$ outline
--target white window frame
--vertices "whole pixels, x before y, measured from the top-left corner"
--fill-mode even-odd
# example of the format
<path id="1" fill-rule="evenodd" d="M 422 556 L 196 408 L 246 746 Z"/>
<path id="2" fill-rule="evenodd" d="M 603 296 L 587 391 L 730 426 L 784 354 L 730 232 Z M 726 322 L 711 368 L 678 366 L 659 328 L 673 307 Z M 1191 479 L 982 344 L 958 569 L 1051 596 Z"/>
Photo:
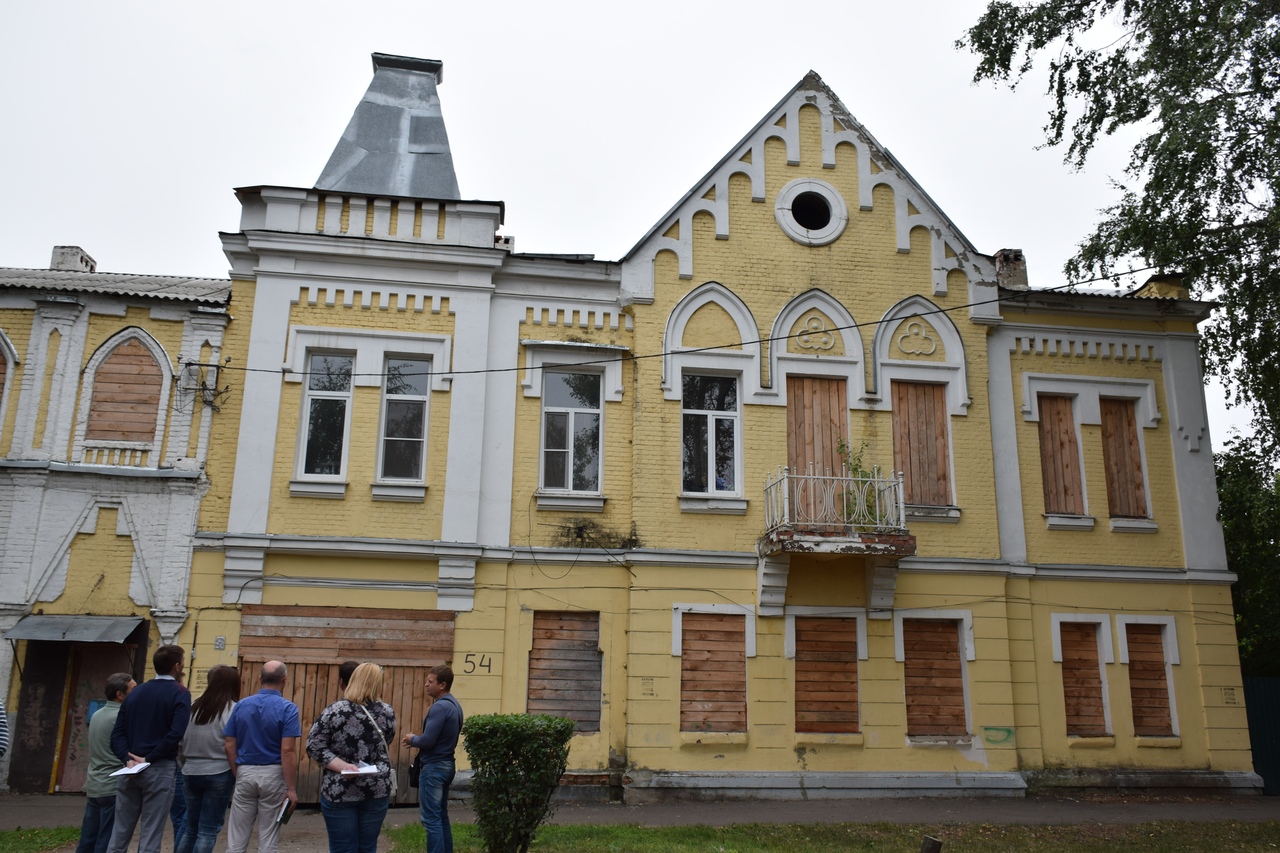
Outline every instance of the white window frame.
<path id="1" fill-rule="evenodd" d="M 744 513 L 747 503 L 744 496 L 743 473 L 744 468 L 742 431 L 744 403 L 742 394 L 743 380 L 741 373 L 687 367 L 681 371 L 680 380 L 681 398 L 680 421 L 680 499 L 682 511 L 690 512 L 733 513 Z M 708 492 L 684 492 L 684 421 L 686 414 L 705 416 L 708 420 L 708 440 L 710 444 L 707 463 L 714 468 L 715 420 L 732 420 L 734 428 L 734 469 L 735 487 L 729 491 L 715 488 L 714 470 L 708 470 Z M 685 409 L 683 402 L 683 385 L 685 378 L 691 376 L 706 376 L 733 379 L 736 384 L 736 408 L 732 413 Z"/>
<path id="2" fill-rule="evenodd" d="M 569 366 L 557 366 L 543 371 L 544 391 L 540 416 L 538 483 L 537 497 L 569 496 L 596 497 L 603 495 L 604 479 L 604 458 L 605 436 L 604 411 L 604 376 L 600 371 Z M 572 485 L 574 416 L 579 413 L 593 413 L 599 418 L 599 430 L 597 440 L 597 488 L 592 490 L 575 490 Z M 548 406 L 545 390 L 545 382 L 548 374 L 571 374 L 594 375 L 600 379 L 600 395 L 596 408 Z M 569 481 L 566 487 L 548 487 L 545 483 L 546 425 L 548 413 L 562 413 L 568 415 L 568 440 L 566 474 Z"/>
<path id="3" fill-rule="evenodd" d="M 1129 655 L 1126 626 L 1130 624 L 1153 624 L 1161 626 L 1161 640 L 1165 666 L 1166 685 L 1167 685 L 1171 727 L 1174 737 L 1180 737 L 1180 726 L 1178 717 L 1174 681 L 1173 666 L 1180 664 L 1175 617 L 1171 616 L 1137 614 L 1139 615 L 1117 615 L 1115 619 L 1119 646 L 1119 662 L 1123 665 L 1129 665 Z"/>
<path id="4" fill-rule="evenodd" d="M 682 657 L 682 613 L 745 615 L 744 629 L 746 633 L 745 642 L 745 657 L 750 658 L 756 657 L 756 614 L 754 608 L 748 605 L 724 604 L 676 603 L 672 604 L 672 657 Z"/>
<path id="5" fill-rule="evenodd" d="M 375 463 L 376 467 L 373 494 L 375 499 L 392 500 L 422 501 L 425 497 L 430 418 L 430 379 L 434 372 L 432 360 L 429 356 L 417 354 L 407 355 L 388 351 L 384 356 L 384 373 L 379 417 L 378 442 Z M 385 447 L 388 440 L 386 433 L 387 411 L 391 402 L 420 402 L 423 408 L 420 464 L 421 478 L 401 478 L 384 476 Z M 427 394 L 390 394 L 388 389 L 389 365 L 390 360 L 413 360 L 425 363 L 428 377 Z"/>
<path id="6" fill-rule="evenodd" d="M 1112 720 L 1109 689 L 1106 666 L 1115 662 L 1115 658 L 1111 632 L 1111 619 L 1105 614 L 1083 613 L 1051 613 L 1052 660 L 1060 665 L 1063 661 L 1061 638 L 1061 623 L 1089 623 L 1097 626 L 1098 658 L 1105 731 L 1109 737 L 1114 735 Z"/>
<path id="7" fill-rule="evenodd" d="M 785 623 L 784 646 L 784 655 L 786 659 L 794 660 L 796 653 L 795 622 L 796 616 L 828 618 L 854 618 L 859 661 L 869 659 L 867 644 L 866 608 L 823 606 L 803 606 L 791 605 L 784 608 Z"/>
<path id="8" fill-rule="evenodd" d="M 309 381 L 312 358 L 329 356 L 350 358 L 352 375 L 356 368 L 355 353 L 348 351 L 318 349 L 307 351 L 304 361 L 302 397 L 295 465 L 296 478 L 292 492 L 313 497 L 342 497 L 345 493 L 350 445 L 350 427 L 354 396 L 354 376 L 350 376 L 346 392 L 312 390 Z M 341 458 L 338 474 L 324 474 L 305 472 L 307 445 L 310 428 L 310 405 L 313 400 L 345 400 Z M 303 482 L 310 484 L 310 488 L 302 487 Z"/>

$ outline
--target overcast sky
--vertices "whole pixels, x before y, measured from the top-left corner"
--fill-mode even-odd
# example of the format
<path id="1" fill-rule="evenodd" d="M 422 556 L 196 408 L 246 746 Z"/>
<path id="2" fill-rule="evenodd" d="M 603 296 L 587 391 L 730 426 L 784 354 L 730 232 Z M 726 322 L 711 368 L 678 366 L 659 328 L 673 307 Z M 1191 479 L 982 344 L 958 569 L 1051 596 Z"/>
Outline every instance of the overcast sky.
<path id="1" fill-rule="evenodd" d="M 979 250 L 1024 249 L 1033 287 L 1063 284 L 1062 265 L 1112 194 L 1108 178 L 1120 176 L 1131 139 L 1104 142 L 1085 173 L 1070 173 L 1056 150 L 1037 150 L 1046 113 L 1042 79 L 1031 79 L 1016 91 L 970 84 L 975 60 L 952 45 L 986 6 L 981 0 L 922 0 L 779 3 L 650 0 L 640 5 L 587 2 L 299 2 L 224 0 L 216 4 L 45 0 L 9 6 L 0 35 L 0 266 L 47 268 L 52 245 L 80 244 L 104 271 L 223 277 L 228 271 L 217 233 L 240 228 L 233 188 L 261 184 L 312 187 L 372 76 L 370 54 L 375 51 L 443 60 L 441 100 L 462 197 L 506 202 L 506 233 L 519 251 L 586 253 L 617 260 L 812 68 L 891 152 Z M 1209 396 L 1216 447 L 1240 410 L 1224 414 L 1216 391 Z"/>

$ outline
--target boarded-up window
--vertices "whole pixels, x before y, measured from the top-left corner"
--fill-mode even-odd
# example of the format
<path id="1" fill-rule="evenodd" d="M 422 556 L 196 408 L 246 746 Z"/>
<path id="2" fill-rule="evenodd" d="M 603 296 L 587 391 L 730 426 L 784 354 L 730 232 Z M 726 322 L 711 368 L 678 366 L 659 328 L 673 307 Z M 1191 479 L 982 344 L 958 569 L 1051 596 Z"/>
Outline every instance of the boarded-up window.
<path id="1" fill-rule="evenodd" d="M 800 732 L 846 733 L 859 731 L 857 664 L 858 657 L 856 620 L 851 618 L 795 617 L 795 731 Z"/>
<path id="2" fill-rule="evenodd" d="M 534 614 L 532 647 L 530 653 L 527 709 L 528 713 L 546 713 L 575 720 L 575 732 L 600 732 L 602 659 L 599 644 L 599 614 L 595 612 L 553 612 L 539 611 Z"/>
<path id="3" fill-rule="evenodd" d="M 680 717 L 682 731 L 746 732 L 746 621 L 744 615 L 724 614 L 683 613 L 681 624 L 681 694 Z"/>
<path id="4" fill-rule="evenodd" d="M 908 505 L 945 506 L 952 504 L 949 464 L 949 419 L 947 414 L 945 385 L 902 382 L 894 381 L 892 386 L 894 467 L 904 475 L 905 501 Z"/>
<path id="5" fill-rule="evenodd" d="M 398 775 L 397 803 L 416 803 L 416 793 L 407 782 L 413 751 L 399 745 L 399 734 L 420 729 L 430 703 L 425 691 L 425 677 L 431 667 L 452 662 L 454 639 L 453 612 L 441 611 L 402 611 L 362 608 L 245 605 L 242 610 L 240 648 L 242 696 L 256 692 L 262 663 L 275 659 L 284 661 L 290 669 L 284 695 L 299 706 L 304 738 L 321 711 L 340 696 L 337 674 L 339 665 L 346 660 L 373 661 L 384 668 L 383 700 L 392 706 L 397 716 L 397 742 L 389 744 Z M 297 782 L 301 802 L 318 803 L 321 768 L 300 749 Z"/>
<path id="6" fill-rule="evenodd" d="M 1128 652 L 1130 691 L 1135 736 L 1174 736 L 1170 703 L 1170 695 L 1165 657 L 1162 626 L 1157 624 L 1130 624 L 1125 625 Z"/>
<path id="7" fill-rule="evenodd" d="M 1081 515 L 1085 513 L 1079 453 L 1071 397 L 1067 396 L 1041 394 L 1038 398 L 1040 420 L 1039 428 L 1045 512 L 1051 514 Z"/>
<path id="8" fill-rule="evenodd" d="M 1068 736 L 1087 737 L 1104 736 L 1108 734 L 1103 703 L 1103 689 L 1099 656 L 1098 635 L 1098 624 L 1090 622 L 1062 622 L 1059 627 L 1062 658 L 1062 677 L 1066 716 L 1066 727 Z"/>
<path id="9" fill-rule="evenodd" d="M 904 619 L 902 623 L 907 721 L 908 736 L 962 736 L 968 734 L 966 715 L 959 629 L 960 623 L 954 620 Z"/>
<path id="10" fill-rule="evenodd" d="M 1100 398 L 1100 406 L 1103 452 L 1108 493 L 1109 509 L 1111 517 L 1145 518 L 1148 514 L 1134 401 L 1130 399 L 1118 399 Z"/>
<path id="11" fill-rule="evenodd" d="M 838 445 L 848 441 L 848 406 L 845 379 L 787 376 L 788 465 L 792 471 L 802 474 L 811 473 L 821 476 L 839 475 L 842 463 Z"/>
<path id="12" fill-rule="evenodd" d="M 150 352 L 137 339 L 131 339 L 115 348 L 98 367 L 95 373 L 85 437 L 90 440 L 123 441 L 146 443 L 154 442 L 163 379 L 160 367 Z"/>

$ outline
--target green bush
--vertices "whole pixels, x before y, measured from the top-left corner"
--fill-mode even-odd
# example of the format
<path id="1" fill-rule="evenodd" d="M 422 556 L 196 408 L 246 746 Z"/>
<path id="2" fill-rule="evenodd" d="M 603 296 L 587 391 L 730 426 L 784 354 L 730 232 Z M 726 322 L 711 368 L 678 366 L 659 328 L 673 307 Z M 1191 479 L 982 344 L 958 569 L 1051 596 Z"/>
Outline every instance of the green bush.
<path id="1" fill-rule="evenodd" d="M 526 853 L 538 828 L 553 812 L 551 798 L 566 767 L 574 723 L 568 719 L 546 715 L 514 714 L 492 714 L 471 716 L 464 724 L 465 748 L 473 770 L 470 788 L 479 834 L 488 853 Z"/>

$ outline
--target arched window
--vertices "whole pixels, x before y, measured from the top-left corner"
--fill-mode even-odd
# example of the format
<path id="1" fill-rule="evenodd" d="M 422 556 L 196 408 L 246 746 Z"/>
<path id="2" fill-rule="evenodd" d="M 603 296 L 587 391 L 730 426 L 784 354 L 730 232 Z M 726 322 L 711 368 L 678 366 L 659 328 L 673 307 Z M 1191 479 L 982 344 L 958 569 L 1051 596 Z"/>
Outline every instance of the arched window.
<path id="1" fill-rule="evenodd" d="M 157 342 L 140 329 L 128 329 L 104 344 L 90 360 L 86 368 L 85 392 L 90 401 L 78 419 L 75 459 L 90 464 L 123 465 L 149 467 L 157 466 L 172 376 L 167 368 L 169 360 Z"/>

